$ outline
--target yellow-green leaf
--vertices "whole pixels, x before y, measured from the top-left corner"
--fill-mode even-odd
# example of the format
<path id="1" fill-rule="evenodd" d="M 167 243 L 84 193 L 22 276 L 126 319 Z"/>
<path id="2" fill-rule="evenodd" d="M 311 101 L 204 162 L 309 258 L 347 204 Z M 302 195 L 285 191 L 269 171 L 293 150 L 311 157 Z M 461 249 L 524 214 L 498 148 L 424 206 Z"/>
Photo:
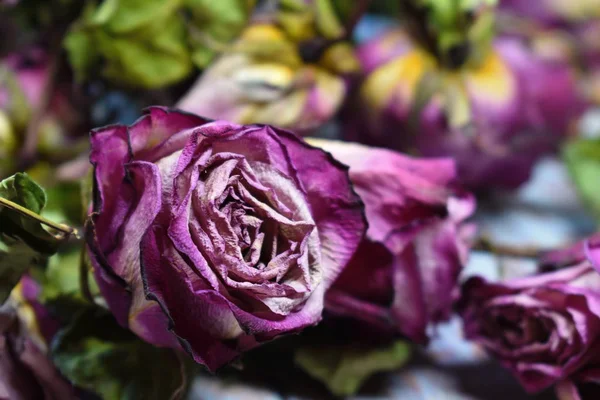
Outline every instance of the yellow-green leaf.
<path id="1" fill-rule="evenodd" d="M 361 348 L 354 346 L 305 347 L 298 350 L 295 355 L 295 362 L 310 375 L 325 384 L 334 395 L 345 396 L 356 393 L 365 380 L 375 373 L 400 369 L 410 358 L 410 345 L 400 340 L 389 345 L 375 348 Z"/>

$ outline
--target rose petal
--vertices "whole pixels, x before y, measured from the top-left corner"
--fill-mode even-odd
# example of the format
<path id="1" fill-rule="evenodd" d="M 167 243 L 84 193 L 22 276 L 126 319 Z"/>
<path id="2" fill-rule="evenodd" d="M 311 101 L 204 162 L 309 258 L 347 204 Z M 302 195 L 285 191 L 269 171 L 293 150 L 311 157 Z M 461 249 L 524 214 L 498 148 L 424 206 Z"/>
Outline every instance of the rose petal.
<path id="1" fill-rule="evenodd" d="M 312 212 L 313 217 L 317 224 L 321 245 L 321 251 L 325 283 L 326 287 L 330 286 L 352 257 L 363 237 L 367 225 L 363 211 L 363 204 L 358 196 L 353 190 L 348 174 L 347 167 L 332 158 L 330 154 L 309 145 L 290 132 L 267 127 L 267 131 L 272 138 L 277 134 L 278 138 L 285 147 L 292 163 L 296 170 L 296 174 L 306 193 Z"/>

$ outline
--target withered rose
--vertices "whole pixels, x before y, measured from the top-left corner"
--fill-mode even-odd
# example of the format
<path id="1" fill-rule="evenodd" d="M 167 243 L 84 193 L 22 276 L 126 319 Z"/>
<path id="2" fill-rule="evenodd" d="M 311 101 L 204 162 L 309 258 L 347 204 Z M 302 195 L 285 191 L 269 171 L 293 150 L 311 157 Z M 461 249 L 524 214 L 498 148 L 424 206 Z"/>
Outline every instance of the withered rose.
<path id="1" fill-rule="evenodd" d="M 195 115 L 154 107 L 132 126 L 113 126 L 93 131 L 91 159 L 95 170 L 94 212 L 89 223 L 88 242 L 98 283 L 111 309 L 119 321 L 148 342 L 164 346 L 182 346 L 198 362 L 213 370 L 236 358 L 242 352 L 283 334 L 296 332 L 321 320 L 325 292 L 351 257 L 363 236 L 365 225 L 361 201 L 352 190 L 346 168 L 322 150 L 310 146 L 290 132 L 267 126 L 243 126 L 221 121 L 211 122 Z"/>
<path id="2" fill-rule="evenodd" d="M 458 308 L 464 322 L 464 329 L 467 337 L 481 344 L 503 364 L 513 372 L 527 391 L 536 392 L 558 383 L 557 390 L 563 400 L 577 395 L 576 386 L 599 382 L 600 358 L 600 279 L 599 267 L 600 255 L 595 239 L 579 244 L 572 248 L 551 253 L 543 257 L 542 264 L 548 268 L 554 263 L 555 271 L 497 283 L 488 282 L 480 278 L 471 278 L 464 285 Z M 585 387 L 586 392 L 591 388 Z"/>
<path id="3" fill-rule="evenodd" d="M 348 165 L 351 180 L 364 203 L 369 227 L 366 236 L 355 255 L 326 295 L 326 309 L 333 315 L 361 322 L 374 335 L 393 336 L 401 334 L 415 341 L 423 343 L 427 341 L 427 329 L 430 324 L 442 321 L 450 317 L 459 274 L 467 258 L 469 239 L 473 226 L 464 222 L 474 212 L 474 197 L 455 188 L 456 170 L 454 162 L 449 159 L 416 159 L 388 150 L 368 147 L 363 145 L 323 140 L 311 140 L 310 142 L 332 153 L 335 158 Z"/>

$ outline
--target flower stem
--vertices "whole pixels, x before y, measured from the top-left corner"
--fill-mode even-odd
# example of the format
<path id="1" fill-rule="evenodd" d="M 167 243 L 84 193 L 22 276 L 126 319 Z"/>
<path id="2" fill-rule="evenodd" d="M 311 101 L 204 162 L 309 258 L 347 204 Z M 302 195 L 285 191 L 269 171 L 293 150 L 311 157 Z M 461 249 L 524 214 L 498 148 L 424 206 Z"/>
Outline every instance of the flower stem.
<path id="1" fill-rule="evenodd" d="M 84 246 L 80 253 L 79 278 L 79 283 L 81 292 L 83 297 L 92 304 L 95 304 L 94 296 L 91 292 L 89 285 L 88 272 L 88 264 L 86 258 L 86 251 Z"/>
<path id="2" fill-rule="evenodd" d="M 0 205 L 33 219 L 37 220 L 42 224 L 47 226 L 62 233 L 63 235 L 55 238 L 61 240 L 65 239 L 73 235 L 79 237 L 77 229 L 68 226 L 63 224 L 56 223 L 47 219 L 36 213 L 22 206 L 7 199 L 0 197 Z"/>

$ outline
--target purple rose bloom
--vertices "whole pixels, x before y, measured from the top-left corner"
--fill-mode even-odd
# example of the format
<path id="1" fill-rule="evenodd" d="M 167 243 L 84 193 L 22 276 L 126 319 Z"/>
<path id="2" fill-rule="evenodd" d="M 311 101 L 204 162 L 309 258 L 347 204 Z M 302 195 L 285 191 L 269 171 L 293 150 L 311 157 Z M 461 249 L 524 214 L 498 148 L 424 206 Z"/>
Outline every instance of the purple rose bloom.
<path id="1" fill-rule="evenodd" d="M 536 392 L 561 382 L 557 390 L 574 393 L 574 385 L 590 382 L 600 382 L 598 372 L 600 365 L 600 276 L 599 271 L 600 253 L 593 241 L 587 241 L 584 248 L 580 245 L 544 256 L 542 264 L 557 262 L 556 271 L 497 283 L 488 282 L 478 277 L 469 279 L 462 288 L 462 296 L 458 304 L 458 309 L 464 321 L 465 336 L 481 344 L 505 366 L 513 372 L 527 391 Z"/>
<path id="2" fill-rule="evenodd" d="M 357 52 L 367 74 L 360 90 L 358 101 L 349 111 L 354 114 L 362 112 L 361 118 L 354 118 L 347 130 L 349 138 L 401 150 L 418 150 L 423 156 L 438 157 L 452 156 L 457 161 L 460 181 L 475 189 L 492 187 L 515 188 L 527 180 L 533 165 L 541 156 L 553 150 L 569 130 L 570 126 L 583 110 L 572 72 L 566 63 L 537 56 L 517 39 L 498 39 L 489 50 L 455 70 L 442 67 L 432 54 L 417 46 L 403 30 L 395 30 L 362 46 Z"/>
<path id="3" fill-rule="evenodd" d="M 77 398 L 74 388 L 60 373 L 47 356 L 47 345 L 56 331 L 58 325 L 38 301 L 39 287 L 35 281 L 28 277 L 24 277 L 19 285 L 12 293 L 8 301 L 0 307 L 0 399 L 23 400 L 67 400 Z"/>
<path id="4" fill-rule="evenodd" d="M 362 203 L 351 187 L 346 168 L 320 149 L 313 148 L 290 132 L 267 126 L 243 126 L 221 121 L 211 122 L 195 115 L 154 107 L 132 126 L 110 126 L 92 132 L 91 160 L 95 170 L 95 189 L 94 211 L 87 230 L 88 243 L 98 284 L 117 320 L 150 343 L 163 346 L 182 346 L 198 362 L 214 370 L 260 343 L 317 323 L 321 318 L 325 292 L 350 259 L 364 234 L 365 226 Z"/>
<path id="5" fill-rule="evenodd" d="M 331 153 L 335 158 L 348 165 L 352 183 L 364 203 L 369 227 L 366 236 L 355 255 L 326 295 L 326 310 L 334 315 L 360 321 L 370 330 L 389 336 L 402 334 L 415 341 L 423 343 L 427 341 L 426 329 L 430 323 L 445 320 L 450 316 L 457 279 L 467 256 L 468 248 L 467 238 L 472 231 L 472 226 L 461 223 L 475 211 L 473 196 L 460 194 L 451 187 L 456 175 L 455 165 L 451 159 L 418 160 L 389 150 L 366 147 L 358 144 L 321 140 L 309 141 Z"/>

